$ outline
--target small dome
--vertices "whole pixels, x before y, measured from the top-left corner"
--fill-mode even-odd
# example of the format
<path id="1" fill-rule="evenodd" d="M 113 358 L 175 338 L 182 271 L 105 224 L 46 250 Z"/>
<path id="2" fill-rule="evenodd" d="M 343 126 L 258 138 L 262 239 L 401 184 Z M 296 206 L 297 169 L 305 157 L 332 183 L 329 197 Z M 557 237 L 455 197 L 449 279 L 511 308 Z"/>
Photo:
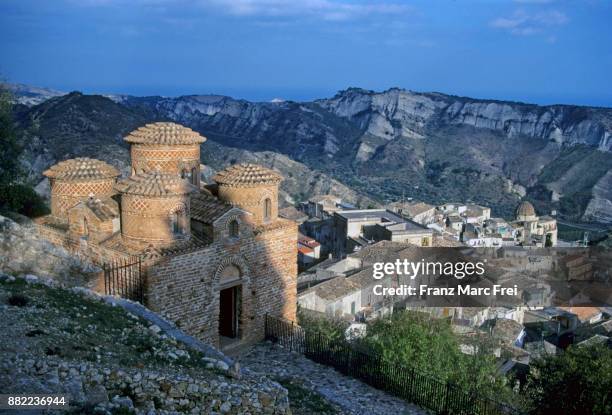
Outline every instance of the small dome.
<path id="1" fill-rule="evenodd" d="M 526 201 L 522 201 L 518 206 L 516 210 L 516 213 L 517 217 L 527 217 L 534 216 L 536 215 L 535 210 L 533 206 L 530 202 Z"/>
<path id="2" fill-rule="evenodd" d="M 62 161 L 43 172 L 46 177 L 72 181 L 83 181 L 107 179 L 118 177 L 120 173 L 116 168 L 100 160 L 88 158 L 76 158 Z"/>
<path id="3" fill-rule="evenodd" d="M 186 180 L 181 178 L 174 174 L 164 173 L 157 171 L 148 171 L 150 172 L 141 173 L 122 180 L 117 183 L 115 187 L 119 192 L 127 194 L 157 197 L 163 197 L 188 194 L 196 191 L 198 189 Z"/>
<path id="4" fill-rule="evenodd" d="M 127 142 L 135 144 L 170 145 L 200 144 L 206 141 L 206 138 L 191 129 L 175 123 L 169 122 L 156 122 L 140 127 L 136 130 L 132 131 L 129 135 L 124 138 Z"/>
<path id="5" fill-rule="evenodd" d="M 213 180 L 222 185 L 238 187 L 249 187 L 261 185 L 276 184 L 280 183 L 282 180 L 282 176 L 278 173 L 272 170 L 259 165 L 247 163 L 233 165 L 218 173 L 213 178 Z"/>

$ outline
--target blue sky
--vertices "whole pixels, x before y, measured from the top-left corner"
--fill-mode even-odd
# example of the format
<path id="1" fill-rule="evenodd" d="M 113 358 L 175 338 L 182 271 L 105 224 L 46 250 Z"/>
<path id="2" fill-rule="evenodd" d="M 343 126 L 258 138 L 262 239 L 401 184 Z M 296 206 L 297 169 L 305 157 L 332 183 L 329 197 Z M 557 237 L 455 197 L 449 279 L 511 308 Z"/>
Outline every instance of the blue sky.
<path id="1" fill-rule="evenodd" d="M 413 1 L 389 0 L 370 1 L 352 0 L 3 0 L 0 4 L 0 76 L 10 81 L 67 90 L 103 93 L 128 93 L 138 95 L 171 95 L 216 93 L 254 100 L 269 100 L 276 97 L 303 101 L 332 95 L 350 85 L 379 91 L 395 86 L 418 91 L 433 91 L 484 98 L 515 100 L 545 104 L 561 102 L 612 107 L 612 0 L 417 0 Z"/>

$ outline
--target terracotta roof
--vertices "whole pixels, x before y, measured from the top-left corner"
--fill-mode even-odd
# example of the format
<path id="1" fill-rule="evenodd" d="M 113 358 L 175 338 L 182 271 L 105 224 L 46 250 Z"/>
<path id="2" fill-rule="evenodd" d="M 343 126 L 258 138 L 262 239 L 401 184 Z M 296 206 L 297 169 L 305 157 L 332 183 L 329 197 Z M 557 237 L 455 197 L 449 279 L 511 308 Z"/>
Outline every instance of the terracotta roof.
<path id="1" fill-rule="evenodd" d="M 191 202 L 191 217 L 194 219 L 204 223 L 211 224 L 220 217 L 231 209 L 232 209 L 232 206 L 224 203 L 212 195 L 208 192 L 201 191 L 196 194 L 192 195 Z"/>
<path id="2" fill-rule="evenodd" d="M 179 145 L 194 144 L 201 144 L 207 139 L 191 129 L 175 123 L 169 122 L 157 122 L 155 123 L 147 124 L 131 132 L 131 133 L 123 139 L 129 143 L 140 144 Z"/>
<path id="3" fill-rule="evenodd" d="M 324 300 L 333 301 L 346 297 L 348 295 L 359 291 L 361 287 L 355 282 L 343 276 L 338 276 L 315 286 L 308 291 L 313 290 L 317 296 Z"/>
<path id="4" fill-rule="evenodd" d="M 245 163 L 233 165 L 218 173 L 213 178 L 213 180 L 220 184 L 231 186 L 246 187 L 270 184 L 277 184 L 282 180 L 282 176 L 277 172 L 256 164 Z"/>
<path id="5" fill-rule="evenodd" d="M 312 254 L 314 251 L 312 248 L 304 246 L 299 246 L 298 248 L 298 252 L 304 255 Z"/>
<path id="6" fill-rule="evenodd" d="M 597 307 L 583 306 L 576 306 L 572 307 L 557 307 L 561 309 L 577 315 L 580 321 L 584 321 L 589 320 L 594 317 L 601 313 L 601 309 Z"/>
<path id="7" fill-rule="evenodd" d="M 181 178 L 175 174 L 164 173 L 157 171 L 150 171 L 135 175 L 120 181 L 114 187 L 120 192 L 128 194 L 157 197 L 163 197 L 188 194 L 196 191 L 198 189 L 186 180 Z"/>
<path id="8" fill-rule="evenodd" d="M 145 246 L 143 245 L 135 244 L 131 241 L 126 240 L 121 233 L 117 233 L 101 243 L 102 246 L 113 250 L 130 254 L 146 260 L 150 259 L 154 259 L 165 256 L 172 256 L 195 251 L 203 248 L 210 244 L 211 241 L 193 234 L 188 240 L 177 240 L 170 247 L 165 247 L 150 245 Z"/>
<path id="9" fill-rule="evenodd" d="M 43 172 L 45 176 L 56 179 L 80 181 L 108 179 L 118 177 L 120 173 L 116 168 L 100 160 L 83 157 L 65 160 L 60 162 Z"/>

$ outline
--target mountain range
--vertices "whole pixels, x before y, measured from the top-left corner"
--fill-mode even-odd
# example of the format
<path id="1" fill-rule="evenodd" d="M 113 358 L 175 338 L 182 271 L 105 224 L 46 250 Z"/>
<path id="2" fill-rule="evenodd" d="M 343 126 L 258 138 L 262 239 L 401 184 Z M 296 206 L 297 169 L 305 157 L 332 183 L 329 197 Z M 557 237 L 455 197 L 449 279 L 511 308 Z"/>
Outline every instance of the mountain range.
<path id="1" fill-rule="evenodd" d="M 128 151 L 122 137 L 131 130 L 147 122 L 170 119 L 190 127 L 210 138 L 202 147 L 202 160 L 210 173 L 232 163 L 244 161 L 256 162 L 279 170 L 287 179 L 283 185 L 283 204 L 295 203 L 317 193 L 335 193 L 362 207 L 375 206 L 391 201 L 412 198 L 432 203 L 473 202 L 492 206 L 494 215 L 510 217 L 519 200 L 530 199 L 542 215 L 555 210 L 567 220 L 612 223 L 612 109 L 564 105 L 542 106 L 512 102 L 474 99 L 435 93 L 421 93 L 395 88 L 382 92 L 351 88 L 337 93 L 334 97 L 307 102 L 279 101 L 255 102 L 214 95 L 195 95 L 176 97 L 138 97 L 126 95 L 85 95 L 77 92 L 61 95 L 52 92 L 37 98 L 36 93 L 23 88 L 14 91 L 17 103 L 15 113 L 26 148 L 24 160 L 32 178 L 40 179 L 40 173 L 51 164 L 68 157 L 85 156 L 101 158 L 127 171 Z"/>

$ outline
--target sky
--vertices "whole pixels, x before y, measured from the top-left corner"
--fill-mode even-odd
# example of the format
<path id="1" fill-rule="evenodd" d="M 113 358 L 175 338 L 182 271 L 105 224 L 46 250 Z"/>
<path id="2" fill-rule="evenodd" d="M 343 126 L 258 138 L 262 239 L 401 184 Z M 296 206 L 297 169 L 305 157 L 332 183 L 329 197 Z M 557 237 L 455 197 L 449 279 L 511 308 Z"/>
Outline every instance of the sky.
<path id="1" fill-rule="evenodd" d="M 279 98 L 301 101 L 332 96 L 338 91 L 352 86 L 379 91 L 393 87 L 466 96 L 546 104 L 561 103 L 612 107 L 612 0 L 600 0 L 238 0 L 0 0 L 0 79 L 66 91 L 144 95 L 220 94 L 257 101 Z"/>

